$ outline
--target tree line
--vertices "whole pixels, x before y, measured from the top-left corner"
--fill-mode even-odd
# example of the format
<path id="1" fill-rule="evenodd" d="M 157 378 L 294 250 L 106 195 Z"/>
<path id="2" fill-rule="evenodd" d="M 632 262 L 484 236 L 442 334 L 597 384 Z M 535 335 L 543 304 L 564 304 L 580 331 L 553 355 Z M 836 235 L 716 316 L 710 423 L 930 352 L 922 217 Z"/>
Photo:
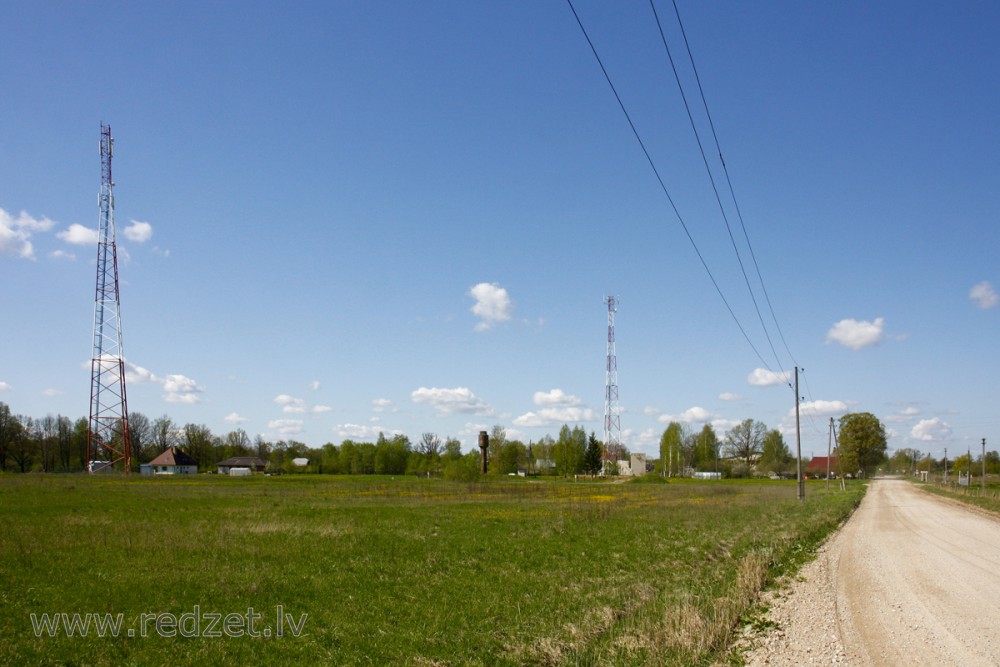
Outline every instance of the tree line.
<path id="1" fill-rule="evenodd" d="M 751 419 L 746 419 L 733 427 L 720 439 L 711 424 L 706 424 L 697 432 L 690 431 L 686 426 L 678 422 L 670 422 L 660 438 L 660 458 L 656 469 L 665 476 L 688 476 L 695 472 L 719 472 L 725 477 L 747 477 L 754 473 L 767 476 L 793 476 L 795 469 L 794 460 L 780 431 L 773 429 L 769 430 L 764 423 Z"/>
<path id="2" fill-rule="evenodd" d="M 128 423 L 134 468 L 150 461 L 171 446 L 179 447 L 198 462 L 200 471 L 213 471 L 217 463 L 234 456 L 256 456 L 264 460 L 272 472 L 309 472 L 329 474 L 410 474 L 440 476 L 456 479 L 474 479 L 480 474 L 479 450 L 463 453 L 460 440 L 427 432 L 414 444 L 406 435 L 380 435 L 374 443 L 350 439 L 313 448 L 294 440 L 269 441 L 238 428 L 219 437 L 206 426 L 192 423 L 177 425 L 167 414 L 152 420 L 140 412 L 132 412 Z M 656 472 L 665 476 L 688 476 L 695 472 L 718 472 L 727 477 L 744 477 L 753 475 L 794 477 L 796 464 L 781 432 L 753 419 L 745 419 L 719 437 L 710 423 L 693 432 L 681 423 L 671 422 L 660 435 L 659 458 L 651 461 Z M 8 405 L 0 401 L 0 471 L 70 472 L 86 469 L 89 420 L 48 415 L 40 419 L 12 413 Z M 601 473 L 603 443 L 580 426 L 563 425 L 554 439 L 550 434 L 529 443 L 507 437 L 506 430 L 499 423 L 491 428 L 488 451 L 489 473 L 504 475 L 521 471 L 527 474 L 567 476 Z M 872 413 L 854 413 L 843 416 L 839 423 L 838 472 L 871 472 L 883 465 L 890 471 L 944 470 L 944 461 L 911 449 L 899 449 L 887 460 L 885 428 Z M 948 470 L 979 472 L 983 459 L 966 453 L 948 462 Z M 988 474 L 1000 474 L 1000 454 L 993 450 L 985 455 Z M 307 466 L 295 466 L 293 459 L 307 459 Z M 623 458 L 630 456 L 626 447 Z"/>
<path id="3" fill-rule="evenodd" d="M 272 472 L 309 472 L 335 474 L 439 475 L 457 479 L 473 479 L 480 473 L 479 450 L 463 454 L 460 440 L 452 437 L 441 438 L 435 433 L 424 433 L 418 443 L 412 443 L 406 435 L 380 435 L 374 443 L 346 439 L 337 446 L 331 442 L 315 449 L 295 440 L 267 441 L 260 434 L 252 438 L 240 428 L 221 436 L 213 433 L 207 426 L 191 423 L 179 426 L 167 415 L 152 419 L 137 411 L 129 414 L 128 424 L 134 471 L 170 447 L 178 447 L 198 462 L 200 471 L 214 471 L 218 462 L 236 456 L 255 456 L 264 460 Z M 87 463 L 88 419 L 49 415 L 40 419 L 13 414 L 7 404 L 0 402 L 0 471 L 33 472 L 68 472 L 85 470 Z M 582 427 L 562 426 L 556 439 L 546 435 L 538 441 L 526 443 L 508 438 L 501 424 L 492 428 L 488 451 L 489 471 L 496 474 L 515 473 L 520 470 L 530 474 L 568 475 L 600 472 L 602 445 L 593 433 L 588 436 Z M 295 465 L 294 459 L 307 459 L 308 465 Z"/>

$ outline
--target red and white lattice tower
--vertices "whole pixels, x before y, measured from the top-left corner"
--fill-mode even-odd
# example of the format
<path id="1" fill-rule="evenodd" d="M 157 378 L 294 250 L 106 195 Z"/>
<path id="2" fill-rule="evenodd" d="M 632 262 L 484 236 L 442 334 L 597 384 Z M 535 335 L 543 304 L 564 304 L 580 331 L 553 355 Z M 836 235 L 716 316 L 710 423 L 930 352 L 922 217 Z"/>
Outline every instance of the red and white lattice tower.
<path id="1" fill-rule="evenodd" d="M 606 371 L 604 437 L 603 459 L 605 463 L 605 470 L 608 463 L 616 463 L 621 455 L 621 434 L 617 360 L 615 349 L 615 328 L 614 319 L 618 306 L 618 299 L 613 296 L 607 296 L 604 301 L 608 309 L 608 325 Z"/>
<path id="2" fill-rule="evenodd" d="M 115 235 L 112 163 L 113 142 L 110 126 L 102 124 L 100 146 L 102 174 L 99 198 L 99 228 L 97 264 L 93 350 L 91 366 L 91 401 L 89 423 L 87 470 L 93 472 L 109 467 L 119 468 L 128 474 L 131 468 L 131 450 L 126 393 L 125 364 L 123 353 L 117 256 Z"/>

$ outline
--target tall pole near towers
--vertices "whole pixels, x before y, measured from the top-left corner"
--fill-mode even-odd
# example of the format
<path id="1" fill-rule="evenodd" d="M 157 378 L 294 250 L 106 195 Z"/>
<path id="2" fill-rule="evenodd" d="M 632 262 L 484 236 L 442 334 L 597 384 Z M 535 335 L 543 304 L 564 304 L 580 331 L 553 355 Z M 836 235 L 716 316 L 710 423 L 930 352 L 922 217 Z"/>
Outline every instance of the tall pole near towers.
<path id="1" fill-rule="evenodd" d="M 617 311 L 618 301 L 615 296 L 607 296 L 604 301 L 608 310 L 608 323 L 605 396 L 604 443 L 603 457 L 606 469 L 609 462 L 617 463 L 621 453 L 621 439 L 618 378 L 617 362 L 615 348 L 615 331 L 614 316 Z"/>
<path id="2" fill-rule="evenodd" d="M 88 440 L 87 469 L 91 473 L 106 465 L 115 466 L 120 462 L 126 475 L 131 470 L 131 448 L 128 418 L 120 310 L 120 300 L 115 232 L 112 169 L 113 140 L 110 126 L 102 124 L 100 145 L 101 167 L 101 187 L 99 195 L 99 226 L 95 304 L 93 350 L 91 365 L 91 397 Z M 95 464 L 100 461 L 108 464 Z"/>
<path id="3" fill-rule="evenodd" d="M 798 379 L 800 370 L 796 365 L 795 370 L 795 405 L 796 427 L 797 463 L 797 497 L 799 501 L 803 501 L 805 496 L 805 490 L 802 472 L 801 449 L 800 422 L 800 404 L 799 383 Z"/>

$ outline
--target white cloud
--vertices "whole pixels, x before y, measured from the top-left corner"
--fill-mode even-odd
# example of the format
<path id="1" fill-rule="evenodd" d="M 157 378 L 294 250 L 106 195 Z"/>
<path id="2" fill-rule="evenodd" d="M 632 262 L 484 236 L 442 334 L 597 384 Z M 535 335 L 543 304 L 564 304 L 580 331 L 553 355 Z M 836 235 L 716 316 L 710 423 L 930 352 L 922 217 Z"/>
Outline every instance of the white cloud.
<path id="1" fill-rule="evenodd" d="M 661 415 L 657 420 L 662 423 L 674 422 L 685 423 L 707 423 L 711 421 L 714 416 L 707 410 L 698 406 L 693 406 L 679 415 Z"/>
<path id="2" fill-rule="evenodd" d="M 153 231 L 152 225 L 146 222 L 131 220 L 131 225 L 123 230 L 123 235 L 129 240 L 133 242 L 140 243 L 147 241 L 152 237 Z"/>
<path id="3" fill-rule="evenodd" d="M 196 381 L 181 374 L 169 374 L 162 377 L 158 376 L 148 369 L 132 363 L 125 360 L 126 374 L 126 382 L 132 384 L 145 384 L 149 383 L 162 384 L 164 391 L 162 397 L 166 402 L 184 404 L 196 404 L 202 402 L 199 394 L 205 390 Z M 115 357 L 108 356 L 108 360 L 115 361 Z"/>
<path id="4" fill-rule="evenodd" d="M 719 400 L 728 401 L 738 401 L 743 400 L 743 396 L 737 393 L 729 392 L 723 392 L 718 396 Z"/>
<path id="5" fill-rule="evenodd" d="M 642 451 L 658 456 L 658 444 L 662 433 L 653 428 L 647 428 L 637 434 L 631 429 L 626 429 L 622 435 L 623 441 L 630 443 L 630 448 L 633 452 Z"/>
<path id="6" fill-rule="evenodd" d="M 911 420 L 916 415 L 920 414 L 920 410 L 918 408 L 910 406 L 905 408 L 895 415 L 890 415 L 885 418 L 885 422 L 906 422 Z"/>
<path id="7" fill-rule="evenodd" d="M 280 405 L 301 405 L 304 401 L 286 394 L 280 394 L 273 399 L 274 402 Z"/>
<path id="8" fill-rule="evenodd" d="M 11 391 L 14 389 L 13 388 L 10 384 L 6 382 L 0 381 L 0 391 Z"/>
<path id="9" fill-rule="evenodd" d="M 332 411 L 333 407 L 322 405 L 308 406 L 304 399 L 298 398 L 285 394 L 280 394 L 273 399 L 274 402 L 283 406 L 283 412 L 287 414 L 318 414 Z"/>
<path id="10" fill-rule="evenodd" d="M 153 382 L 161 382 L 160 378 L 156 377 L 152 372 L 145 368 L 126 361 L 126 382 L 133 384 L 143 384 Z"/>
<path id="11" fill-rule="evenodd" d="M 163 383 L 165 393 L 163 397 L 166 401 L 172 403 L 192 404 L 201 403 L 201 398 L 197 395 L 204 390 L 192 379 L 180 374 L 173 374 L 165 376 Z"/>
<path id="12" fill-rule="evenodd" d="M 1000 301 L 1000 298 L 990 282 L 984 281 L 974 286 L 969 293 L 969 298 L 981 309 L 990 309 L 996 307 Z"/>
<path id="13" fill-rule="evenodd" d="M 764 387 L 788 384 L 789 380 L 789 373 L 784 371 L 776 372 L 760 368 L 756 368 L 747 377 L 748 384 L 755 386 Z"/>
<path id="14" fill-rule="evenodd" d="M 297 435 L 303 433 L 302 420 L 292 419 L 277 419 L 269 421 L 267 427 L 271 430 L 283 436 Z"/>
<path id="15" fill-rule="evenodd" d="M 534 405 L 574 406 L 580 405 L 582 401 L 576 396 L 566 394 L 562 389 L 553 389 L 548 392 L 535 392 L 533 396 Z"/>
<path id="16" fill-rule="evenodd" d="M 650 406 L 645 406 L 642 411 L 645 416 L 654 417 L 662 413 L 661 409 Z"/>
<path id="17" fill-rule="evenodd" d="M 52 388 L 48 388 L 43 390 L 42 394 L 47 397 L 53 397 L 58 396 L 64 393 L 60 390 Z"/>
<path id="18" fill-rule="evenodd" d="M 314 391 L 318 391 L 321 387 L 321 383 L 317 380 L 315 380 L 310 383 L 310 389 Z"/>
<path id="19" fill-rule="evenodd" d="M 76 259 L 76 257 L 74 253 L 67 252 L 63 250 L 56 250 L 49 253 L 49 257 L 55 259 L 63 259 L 68 261 L 72 261 Z"/>
<path id="20" fill-rule="evenodd" d="M 910 437 L 914 439 L 927 442 L 936 442 L 948 440 L 952 432 L 950 425 L 945 422 L 938 417 L 920 420 L 911 430 Z"/>
<path id="21" fill-rule="evenodd" d="M 826 342 L 836 342 L 845 347 L 857 350 L 880 343 L 884 333 L 884 318 L 876 318 L 873 322 L 850 319 L 845 319 L 838 322 L 827 332 Z"/>
<path id="22" fill-rule="evenodd" d="M 850 407 L 843 401 L 836 400 L 834 401 L 816 400 L 801 403 L 799 407 L 800 416 L 809 416 L 828 417 L 846 414 Z M 794 407 L 789 410 L 789 416 L 794 416 L 795 411 Z"/>
<path id="23" fill-rule="evenodd" d="M 487 283 L 483 282 L 470 288 L 469 293 L 476 301 L 471 310 L 481 321 L 474 327 L 479 332 L 490 328 L 496 324 L 510 319 L 512 314 L 513 306 L 507 290 L 494 283 Z"/>
<path id="24" fill-rule="evenodd" d="M 242 416 L 235 412 L 232 412 L 223 419 L 232 424 L 242 424 L 247 422 L 250 420 L 247 418 Z"/>
<path id="25" fill-rule="evenodd" d="M 720 417 L 712 420 L 710 423 L 716 433 L 720 438 L 724 438 L 724 434 L 742 422 L 739 420 L 726 419 Z"/>
<path id="26" fill-rule="evenodd" d="M 338 425 L 333 429 L 341 439 L 348 438 L 348 439 L 364 441 L 375 441 L 381 432 L 389 435 L 402 435 L 402 431 L 395 429 L 388 429 L 381 427 L 353 424 L 348 423 Z"/>
<path id="27" fill-rule="evenodd" d="M 99 239 L 99 233 L 97 229 L 86 227 L 77 223 L 73 223 L 65 230 L 57 233 L 56 236 L 67 243 L 78 245 L 93 245 L 98 243 Z"/>
<path id="28" fill-rule="evenodd" d="M 392 406 L 392 402 L 390 399 L 382 398 L 377 398 L 372 401 L 372 410 L 378 413 L 388 411 L 396 412 L 396 411 Z"/>
<path id="29" fill-rule="evenodd" d="M 47 231 L 53 227 L 55 222 L 44 216 L 40 219 L 36 219 L 22 210 L 16 219 L 5 210 L 0 209 L 0 254 L 11 255 L 25 259 L 34 259 L 34 249 L 30 239 L 33 233 Z"/>
<path id="30" fill-rule="evenodd" d="M 573 406 L 544 407 L 536 412 L 529 412 L 514 419 L 513 423 L 518 426 L 527 427 L 558 426 L 565 424 L 595 421 L 595 416 L 592 409 Z"/>
<path id="31" fill-rule="evenodd" d="M 492 416 L 495 412 L 487 403 L 478 397 L 469 389 L 464 387 L 448 388 L 433 388 L 421 387 L 411 392 L 411 400 L 415 403 L 433 406 L 441 416 L 457 413 L 469 413 L 484 416 Z"/>

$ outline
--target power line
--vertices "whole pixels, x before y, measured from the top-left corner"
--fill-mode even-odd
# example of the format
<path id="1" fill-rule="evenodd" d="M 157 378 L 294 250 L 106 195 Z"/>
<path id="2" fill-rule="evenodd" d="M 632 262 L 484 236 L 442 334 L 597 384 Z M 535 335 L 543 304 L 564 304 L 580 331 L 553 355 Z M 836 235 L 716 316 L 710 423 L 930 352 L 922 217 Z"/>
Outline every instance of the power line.
<path id="1" fill-rule="evenodd" d="M 677 20 L 689 59 L 705 112 L 712 134 L 720 162 L 727 181 L 728 188 L 750 252 L 760 285 L 776 328 L 786 351 L 791 359 L 794 365 L 798 364 L 788 345 L 776 316 L 775 312 L 764 282 L 746 227 L 727 166 L 724 159 L 721 147 L 693 55 L 679 12 L 676 0 L 672 0 Z M 651 5 L 654 0 L 650 0 Z M 655 5 L 653 9 L 655 15 Z"/>
<path id="2" fill-rule="evenodd" d="M 707 173 L 717 203 L 741 271 L 755 310 L 770 348 L 779 368 L 782 366 L 761 313 L 755 294 L 748 278 L 744 264 L 733 234 L 727 213 L 724 206 L 695 121 L 662 25 L 653 0 L 649 1 L 659 33 L 679 91 Z"/>
<path id="3" fill-rule="evenodd" d="M 674 212 L 697 256 L 729 313 L 752 350 L 767 370 L 774 372 L 753 343 L 727 300 L 690 232 L 659 172 L 611 78 L 571 0 L 566 0 L 579 27 L 591 50 L 613 94 L 648 162 L 662 190 L 666 196 Z"/>

